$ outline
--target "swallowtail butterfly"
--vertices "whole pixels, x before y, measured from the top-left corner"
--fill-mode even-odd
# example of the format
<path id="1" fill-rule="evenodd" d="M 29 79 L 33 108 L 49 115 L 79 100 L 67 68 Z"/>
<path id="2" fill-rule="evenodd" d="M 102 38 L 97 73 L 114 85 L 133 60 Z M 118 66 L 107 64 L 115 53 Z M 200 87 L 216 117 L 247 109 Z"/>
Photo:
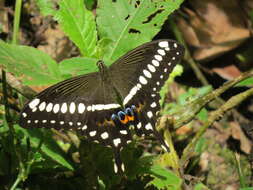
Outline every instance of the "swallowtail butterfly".
<path id="1" fill-rule="evenodd" d="M 123 147 L 132 141 L 130 126 L 134 126 L 135 133 L 139 136 L 153 134 L 169 152 L 169 148 L 155 128 L 157 113 L 160 109 L 159 100 L 160 99 L 159 92 L 170 73 L 176 64 L 182 57 L 184 53 L 183 46 L 172 40 L 163 39 L 146 43 L 130 51 L 121 57 L 114 63 L 107 68 L 101 60 L 97 64 L 99 72 L 90 73 L 65 80 L 46 89 L 40 93 L 32 100 L 26 104 L 22 110 L 19 123 L 23 127 L 39 127 L 61 129 L 70 129 L 77 130 L 89 140 L 103 145 L 112 147 L 115 159 L 114 170 L 119 173 L 123 172 L 125 167 L 120 158 L 120 152 Z"/>

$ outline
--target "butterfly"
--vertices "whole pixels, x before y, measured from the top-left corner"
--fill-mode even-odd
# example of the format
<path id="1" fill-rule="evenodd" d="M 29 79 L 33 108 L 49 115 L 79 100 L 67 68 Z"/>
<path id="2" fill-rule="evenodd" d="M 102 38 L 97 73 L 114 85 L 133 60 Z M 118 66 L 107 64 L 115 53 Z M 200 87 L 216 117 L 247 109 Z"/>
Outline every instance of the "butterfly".
<path id="1" fill-rule="evenodd" d="M 70 129 L 78 131 L 90 141 L 99 143 L 102 145 L 111 147 L 114 153 L 114 169 L 115 173 L 121 173 L 125 171 L 125 167 L 120 157 L 120 153 L 123 148 L 132 141 L 132 130 L 139 136 L 153 135 L 160 141 L 161 145 L 169 151 L 169 147 L 157 131 L 155 127 L 156 122 L 160 108 L 159 101 L 160 97 L 159 92 L 175 65 L 184 56 L 184 47 L 174 40 L 163 39 L 146 43 L 128 52 L 108 67 L 101 61 L 96 62 L 99 70 L 100 71 L 74 77 L 61 82 L 50 87 L 41 92 L 25 105 L 21 112 L 19 122 L 20 126 L 25 127 L 65 129 Z"/>

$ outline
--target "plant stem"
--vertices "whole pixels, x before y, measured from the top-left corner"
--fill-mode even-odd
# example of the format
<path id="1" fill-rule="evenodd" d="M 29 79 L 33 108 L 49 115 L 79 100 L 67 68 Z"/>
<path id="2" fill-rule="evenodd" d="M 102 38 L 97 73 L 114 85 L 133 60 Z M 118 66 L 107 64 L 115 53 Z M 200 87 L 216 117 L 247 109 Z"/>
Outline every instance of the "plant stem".
<path id="1" fill-rule="evenodd" d="M 238 105 L 248 97 L 253 95 L 253 88 L 250 89 L 245 91 L 232 97 L 224 104 L 217 110 L 212 112 L 211 113 L 209 117 L 207 122 L 204 123 L 203 127 L 200 128 L 200 129 L 193 139 L 190 144 L 189 143 L 185 149 L 184 148 L 183 155 L 181 161 L 181 166 L 184 166 L 190 158 L 194 153 L 194 148 L 197 142 L 203 135 L 207 129 L 209 127 L 218 119 L 224 115 L 224 113 L 228 111 Z"/>
<path id="2" fill-rule="evenodd" d="M 15 190 L 18 184 L 20 183 L 21 179 L 22 178 L 18 177 L 10 189 L 11 190 Z"/>
<path id="3" fill-rule="evenodd" d="M 22 4 L 22 0 L 16 0 L 15 9 L 14 20 L 13 33 L 12 44 L 17 44 L 18 42 L 19 27 L 20 23 L 21 8 Z"/>

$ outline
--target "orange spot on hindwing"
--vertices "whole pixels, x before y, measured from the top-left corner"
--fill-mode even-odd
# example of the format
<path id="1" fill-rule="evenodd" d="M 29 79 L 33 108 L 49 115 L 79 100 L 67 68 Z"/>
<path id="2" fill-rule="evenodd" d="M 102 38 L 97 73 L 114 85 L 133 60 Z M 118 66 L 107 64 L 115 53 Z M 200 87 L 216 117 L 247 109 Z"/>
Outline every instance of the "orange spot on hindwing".
<path id="1" fill-rule="evenodd" d="M 129 116 L 125 115 L 124 119 L 119 121 L 123 124 L 127 124 L 129 120 L 128 121 L 128 117 Z"/>

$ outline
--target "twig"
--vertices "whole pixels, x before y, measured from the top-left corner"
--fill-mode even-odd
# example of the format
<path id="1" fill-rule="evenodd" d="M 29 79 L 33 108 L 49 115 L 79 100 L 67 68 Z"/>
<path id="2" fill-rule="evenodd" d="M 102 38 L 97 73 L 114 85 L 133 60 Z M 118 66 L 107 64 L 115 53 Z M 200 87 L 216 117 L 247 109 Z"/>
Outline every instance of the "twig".
<path id="1" fill-rule="evenodd" d="M 213 100 L 217 98 L 223 93 L 241 81 L 248 78 L 253 76 L 253 69 L 252 71 L 246 72 L 241 75 L 235 79 L 224 84 L 224 85 L 208 94 L 203 96 L 204 97 L 199 98 L 192 102 L 191 102 L 183 107 L 177 112 L 173 114 L 174 122 L 174 127 L 177 128 L 178 128 L 192 120 L 199 111 L 208 103 Z"/>
<path id="2" fill-rule="evenodd" d="M 189 143 L 185 149 L 184 149 L 182 157 L 180 163 L 181 161 L 181 166 L 184 166 L 190 158 L 193 153 L 194 155 L 194 147 L 199 139 L 203 136 L 204 133 L 207 129 L 210 126 L 226 112 L 238 105 L 248 97 L 253 95 L 253 88 L 250 89 L 245 91 L 232 97 L 224 104 L 217 110 L 210 113 L 207 123 L 206 121 L 202 127 L 200 129 L 193 139 L 190 144 Z"/>

